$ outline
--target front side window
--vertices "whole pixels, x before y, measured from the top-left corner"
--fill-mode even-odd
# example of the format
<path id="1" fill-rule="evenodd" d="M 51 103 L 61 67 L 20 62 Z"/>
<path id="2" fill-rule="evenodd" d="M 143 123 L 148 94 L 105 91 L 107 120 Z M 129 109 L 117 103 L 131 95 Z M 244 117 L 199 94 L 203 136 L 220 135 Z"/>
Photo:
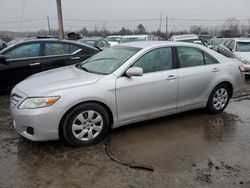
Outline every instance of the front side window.
<path id="1" fill-rule="evenodd" d="M 180 64 L 180 68 L 190 67 L 195 66 L 203 65 L 205 64 L 202 51 L 198 49 L 190 47 L 177 47 L 179 60 Z"/>
<path id="2" fill-rule="evenodd" d="M 155 49 L 147 53 L 140 58 L 133 66 L 134 67 L 138 67 L 142 68 L 144 73 L 154 72 L 158 71 L 162 71 L 172 69 L 172 51 L 170 47 L 166 47 L 168 48 L 161 48 Z"/>
<path id="3" fill-rule="evenodd" d="M 39 55 L 40 47 L 40 43 L 28 43 L 30 44 L 25 44 L 21 46 L 19 46 L 16 48 L 6 53 L 5 56 L 8 59 L 15 59 L 20 58 L 37 57 Z"/>
<path id="4" fill-rule="evenodd" d="M 64 54 L 68 54 L 70 53 L 69 44 L 63 43 L 58 43 L 49 42 L 45 43 L 45 56 L 56 55 Z"/>
<path id="5" fill-rule="evenodd" d="M 138 52 L 142 48 L 128 47 L 119 46 L 111 48 L 110 48 L 103 51 L 93 56 L 88 60 L 84 62 L 77 65 L 77 68 L 90 72 L 94 73 L 107 75 L 112 73 L 130 58 Z"/>

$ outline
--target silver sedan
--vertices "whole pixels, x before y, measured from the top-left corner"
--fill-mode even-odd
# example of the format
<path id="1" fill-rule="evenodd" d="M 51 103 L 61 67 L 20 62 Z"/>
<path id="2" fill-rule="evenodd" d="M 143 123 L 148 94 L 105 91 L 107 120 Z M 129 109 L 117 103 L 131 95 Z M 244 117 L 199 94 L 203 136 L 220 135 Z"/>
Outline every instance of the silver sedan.
<path id="1" fill-rule="evenodd" d="M 118 45 L 99 53 L 82 63 L 75 65 L 43 72 L 32 76 L 21 82 L 11 92 L 11 111 L 15 129 L 21 135 L 33 141 L 55 140 L 62 137 L 75 146 L 91 145 L 103 138 L 110 128 L 114 128 L 128 124 L 199 108 L 206 108 L 211 113 L 219 113 L 225 109 L 230 99 L 241 87 L 244 81 L 244 76 L 242 72 L 242 64 L 221 55 L 203 46 L 187 43 L 156 41 L 149 42 L 135 42 Z"/>

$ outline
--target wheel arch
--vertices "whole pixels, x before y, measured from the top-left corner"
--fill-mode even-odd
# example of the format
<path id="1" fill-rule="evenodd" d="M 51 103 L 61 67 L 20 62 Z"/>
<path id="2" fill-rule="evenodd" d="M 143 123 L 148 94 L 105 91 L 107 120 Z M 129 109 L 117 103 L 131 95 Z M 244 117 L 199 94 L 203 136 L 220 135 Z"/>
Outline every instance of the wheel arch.
<path id="1" fill-rule="evenodd" d="M 230 94 L 229 98 L 231 98 L 233 94 L 233 84 L 231 82 L 227 81 L 222 81 L 224 82 L 221 82 L 215 86 L 217 87 L 218 85 L 225 84 L 228 88 L 230 92 Z"/>
<path id="2" fill-rule="evenodd" d="M 59 139 L 63 139 L 62 132 L 62 123 L 64 120 L 66 116 L 66 114 L 73 110 L 76 106 L 87 103 L 94 103 L 98 104 L 102 106 L 107 110 L 110 120 L 110 124 L 109 128 L 111 128 L 114 122 L 114 116 L 109 106 L 106 104 L 102 102 L 95 100 L 88 100 L 90 101 L 86 101 L 78 103 L 73 106 L 66 111 L 63 115 L 60 121 L 58 129 L 58 133 Z"/>
<path id="3" fill-rule="evenodd" d="M 225 84 L 228 88 L 230 92 L 230 94 L 229 98 L 231 98 L 233 94 L 233 84 L 229 81 L 223 81 L 219 82 L 212 88 L 211 89 L 208 96 L 206 103 L 207 106 L 209 98 L 209 97 L 212 92 L 218 85 Z"/>

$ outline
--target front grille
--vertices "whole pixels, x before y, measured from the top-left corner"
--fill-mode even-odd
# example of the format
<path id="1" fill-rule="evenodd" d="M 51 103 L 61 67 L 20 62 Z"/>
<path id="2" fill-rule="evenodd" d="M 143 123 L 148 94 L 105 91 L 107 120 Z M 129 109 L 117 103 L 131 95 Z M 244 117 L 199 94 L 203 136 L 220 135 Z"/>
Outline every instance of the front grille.
<path id="1" fill-rule="evenodd" d="M 16 93 L 12 93 L 10 97 L 11 108 L 12 107 L 14 107 L 22 101 L 23 97 L 20 95 Z"/>

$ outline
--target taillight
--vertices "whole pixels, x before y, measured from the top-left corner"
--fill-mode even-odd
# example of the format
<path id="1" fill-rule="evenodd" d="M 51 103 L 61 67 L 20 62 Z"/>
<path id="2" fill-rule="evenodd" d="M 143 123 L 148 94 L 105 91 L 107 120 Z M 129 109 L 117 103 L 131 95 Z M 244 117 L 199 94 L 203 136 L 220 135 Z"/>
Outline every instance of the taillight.
<path id="1" fill-rule="evenodd" d="M 238 67 L 240 71 L 241 72 L 245 72 L 245 68 L 243 64 L 239 65 Z"/>

